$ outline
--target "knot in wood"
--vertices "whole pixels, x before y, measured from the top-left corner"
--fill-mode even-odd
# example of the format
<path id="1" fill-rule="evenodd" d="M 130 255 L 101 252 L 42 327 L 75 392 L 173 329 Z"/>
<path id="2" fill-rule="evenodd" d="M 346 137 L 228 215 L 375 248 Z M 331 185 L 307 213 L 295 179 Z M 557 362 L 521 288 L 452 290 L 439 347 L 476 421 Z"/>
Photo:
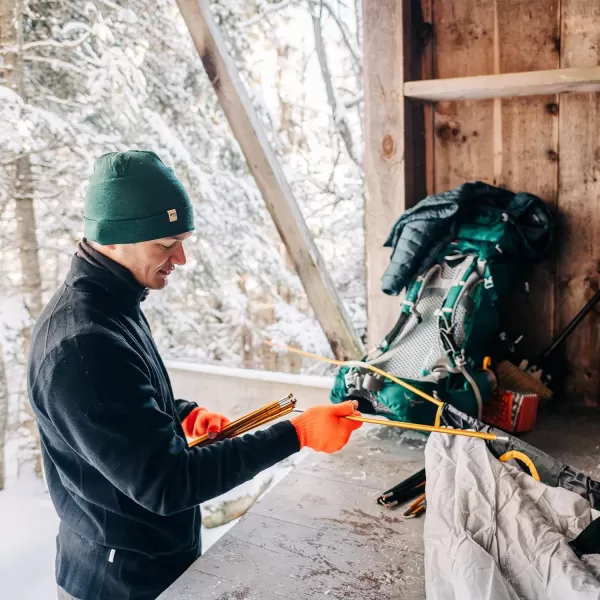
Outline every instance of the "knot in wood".
<path id="1" fill-rule="evenodd" d="M 383 154 L 385 158 L 391 158 L 395 153 L 395 144 L 394 140 L 392 136 L 387 133 L 383 138 L 382 142 L 382 146 Z"/>
<path id="2" fill-rule="evenodd" d="M 217 91 L 220 86 L 219 75 L 216 63 L 212 54 L 208 49 L 205 54 L 201 58 L 203 64 L 206 72 L 211 83 Z"/>

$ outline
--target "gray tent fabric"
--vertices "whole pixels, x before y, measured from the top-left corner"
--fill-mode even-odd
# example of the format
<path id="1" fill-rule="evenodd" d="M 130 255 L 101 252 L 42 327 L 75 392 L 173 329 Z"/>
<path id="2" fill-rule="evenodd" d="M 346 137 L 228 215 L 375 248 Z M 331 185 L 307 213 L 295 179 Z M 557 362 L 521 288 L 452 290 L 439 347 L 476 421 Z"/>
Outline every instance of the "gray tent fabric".
<path id="1" fill-rule="evenodd" d="M 600 512 L 592 509 L 588 500 L 564 488 L 548 486 L 535 480 L 515 465 L 501 462 L 491 454 L 483 440 L 433 433 L 427 443 L 425 454 L 427 509 L 424 530 L 426 591 L 428 600 L 600 600 L 599 562 L 597 555 L 578 558 L 568 545 Z"/>

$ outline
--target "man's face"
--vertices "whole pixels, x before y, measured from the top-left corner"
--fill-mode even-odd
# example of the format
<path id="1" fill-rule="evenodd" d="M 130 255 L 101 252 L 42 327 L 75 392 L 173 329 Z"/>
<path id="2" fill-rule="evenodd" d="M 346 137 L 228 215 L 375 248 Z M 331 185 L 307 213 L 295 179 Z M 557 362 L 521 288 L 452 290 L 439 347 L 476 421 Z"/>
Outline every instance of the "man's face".
<path id="1" fill-rule="evenodd" d="M 169 275 L 174 271 L 176 265 L 185 265 L 186 259 L 183 243 L 192 233 L 188 232 L 174 237 L 165 238 L 132 244 L 123 244 L 104 247 L 110 249 L 110 257 L 130 271 L 140 285 L 153 290 L 159 290 L 166 287 Z"/>

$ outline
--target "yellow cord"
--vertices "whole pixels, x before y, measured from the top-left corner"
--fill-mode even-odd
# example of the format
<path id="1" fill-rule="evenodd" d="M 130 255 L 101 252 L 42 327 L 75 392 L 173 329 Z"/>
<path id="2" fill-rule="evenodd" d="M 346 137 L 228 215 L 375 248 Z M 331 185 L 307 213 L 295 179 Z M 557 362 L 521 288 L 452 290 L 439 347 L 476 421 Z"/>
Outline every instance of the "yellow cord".
<path id="1" fill-rule="evenodd" d="M 432 433 L 440 433 L 444 434 L 476 438 L 491 441 L 499 441 L 498 435 L 491 433 L 482 432 L 458 429 L 446 427 L 439 427 L 407 422 L 393 421 L 388 421 L 376 418 L 367 417 L 362 415 L 358 416 L 350 415 L 343 418 L 354 421 L 411 430 Z"/>
<path id="2" fill-rule="evenodd" d="M 418 429 L 424 431 L 430 431 L 434 429 L 439 429 L 441 425 L 441 416 L 444 403 L 409 384 L 378 368 L 361 361 L 343 361 L 325 357 L 302 350 L 280 344 L 268 340 L 264 342 L 270 346 L 279 348 L 311 358 L 339 366 L 359 366 L 370 370 L 377 373 L 434 404 L 438 407 L 436 413 L 435 419 L 433 427 L 409 423 L 390 422 L 384 424 L 410 429 Z M 500 441 L 500 437 L 493 434 L 484 434 L 477 432 L 470 432 L 448 428 L 442 428 L 444 433 L 452 433 L 456 435 L 464 435 L 472 437 L 479 437 L 484 439 Z M 371 420 L 364 417 L 360 418 L 366 422 L 375 422 L 381 424 L 385 423 L 375 420 Z M 535 467 L 531 461 L 529 461 L 532 471 L 539 480 Z M 357 418 L 351 417 L 346 417 L 352 420 L 358 420 Z"/>
<path id="3" fill-rule="evenodd" d="M 536 481 L 540 481 L 540 477 L 538 472 L 533 462 L 527 455 L 520 451 L 514 450 L 505 453 L 499 457 L 500 462 L 505 462 L 514 458 L 519 460 L 523 462 L 529 469 L 531 475 Z"/>
<path id="4" fill-rule="evenodd" d="M 358 366 L 372 371 L 386 378 L 426 400 L 438 406 L 438 410 L 436 415 L 435 424 L 438 427 L 440 423 L 441 410 L 445 403 L 384 371 L 367 363 L 360 361 L 344 361 L 332 359 L 315 354 L 295 348 L 275 343 L 268 340 L 264 342 L 270 346 L 281 348 L 294 353 L 325 362 L 339 366 Z"/>

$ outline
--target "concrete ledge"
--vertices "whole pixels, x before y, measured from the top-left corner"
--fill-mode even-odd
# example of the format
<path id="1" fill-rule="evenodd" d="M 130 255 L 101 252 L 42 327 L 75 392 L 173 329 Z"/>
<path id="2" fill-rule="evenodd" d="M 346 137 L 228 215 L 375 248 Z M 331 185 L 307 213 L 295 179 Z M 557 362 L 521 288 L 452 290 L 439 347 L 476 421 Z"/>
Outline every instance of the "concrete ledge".
<path id="1" fill-rule="evenodd" d="M 305 409 L 313 404 L 329 404 L 329 392 L 333 384 L 333 377 L 322 377 L 234 368 L 203 364 L 167 361 L 166 366 L 172 381 L 175 397 L 197 402 L 201 406 L 224 414 L 230 418 L 236 418 L 263 405 L 293 393 L 298 401 L 298 408 Z"/>

